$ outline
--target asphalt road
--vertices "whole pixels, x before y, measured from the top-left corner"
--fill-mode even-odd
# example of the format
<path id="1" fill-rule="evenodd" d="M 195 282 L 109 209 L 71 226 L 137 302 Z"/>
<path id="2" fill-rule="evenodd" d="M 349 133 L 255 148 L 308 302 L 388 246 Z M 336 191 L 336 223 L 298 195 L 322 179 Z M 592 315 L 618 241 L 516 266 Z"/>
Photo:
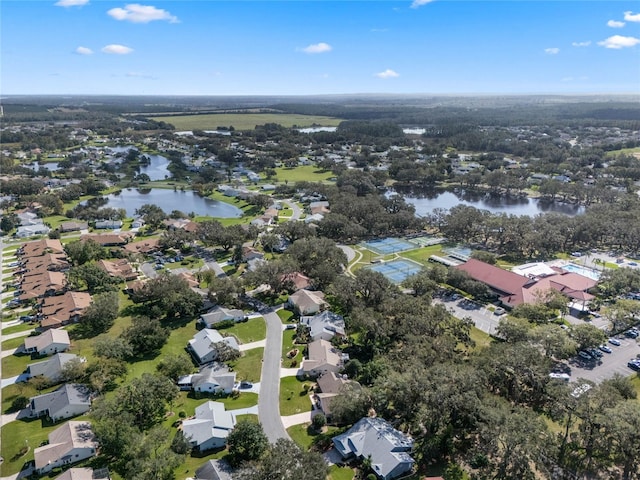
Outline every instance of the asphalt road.
<path id="1" fill-rule="evenodd" d="M 443 303 L 455 317 L 461 319 L 468 316 L 473 321 L 475 326 L 480 330 L 491 335 L 495 335 L 501 316 L 495 315 L 485 306 L 480 304 L 464 300 L 446 300 L 435 297 L 434 303 Z"/>
<path id="2" fill-rule="evenodd" d="M 290 221 L 295 221 L 299 220 L 302 214 L 302 210 L 298 204 L 293 201 L 289 200 L 284 200 L 283 202 L 286 206 L 292 210 L 292 217 L 291 215 Z"/>
<path id="3" fill-rule="evenodd" d="M 282 424 L 279 407 L 279 399 L 280 377 L 282 342 L 282 323 L 277 313 L 271 312 L 263 315 L 266 322 L 266 344 L 264 351 L 258 408 L 260 422 L 267 437 L 271 443 L 275 443 L 279 438 L 291 439 Z"/>

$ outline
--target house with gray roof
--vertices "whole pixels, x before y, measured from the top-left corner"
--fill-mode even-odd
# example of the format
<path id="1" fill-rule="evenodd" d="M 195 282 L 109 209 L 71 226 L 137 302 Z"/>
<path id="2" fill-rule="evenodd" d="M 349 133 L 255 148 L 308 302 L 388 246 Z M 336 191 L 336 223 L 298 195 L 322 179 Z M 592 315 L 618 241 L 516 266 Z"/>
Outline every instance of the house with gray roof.
<path id="1" fill-rule="evenodd" d="M 60 378 L 64 365 L 73 360 L 78 359 L 83 362 L 86 360 L 74 354 L 62 353 L 57 353 L 46 360 L 30 364 L 27 366 L 26 373 L 29 378 L 38 376 L 42 376 L 53 382 L 57 381 Z"/>
<path id="2" fill-rule="evenodd" d="M 226 393 L 228 394 L 232 392 L 236 381 L 236 373 L 230 371 L 226 365 L 218 362 L 214 362 L 206 366 L 202 367 L 198 373 L 183 376 L 178 379 L 178 387 L 182 390 L 192 390 L 197 392 L 212 393 Z"/>
<path id="3" fill-rule="evenodd" d="M 317 340 L 321 339 L 329 341 L 335 336 L 344 337 L 345 335 L 345 323 L 343 317 L 335 313 L 326 310 L 313 316 L 302 316 L 300 319 L 300 323 L 310 328 L 310 338 L 313 340 Z"/>
<path id="4" fill-rule="evenodd" d="M 59 420 L 69 418 L 83 414 L 90 410 L 91 404 L 91 391 L 86 386 L 78 384 L 66 384 L 52 392 L 34 397 L 30 399 L 30 416 L 35 417 L 48 416 L 51 420 L 55 422 Z"/>
<path id="5" fill-rule="evenodd" d="M 47 473 L 58 467 L 69 465 L 76 463 L 96 455 L 98 444 L 89 422 L 73 421 L 69 421 L 52 431 L 48 436 L 48 444 L 34 449 L 35 469 L 38 474 L 42 475 Z"/>
<path id="6" fill-rule="evenodd" d="M 411 471 L 415 461 L 410 455 L 413 447 L 413 440 L 401 432 L 395 429 L 385 419 L 365 417 L 360 420 L 346 432 L 333 438 L 332 441 L 335 448 L 345 460 L 354 457 L 361 459 L 370 459 L 372 469 L 378 478 L 385 480 L 394 479 Z"/>
<path id="7" fill-rule="evenodd" d="M 231 476 L 232 469 L 224 460 L 209 460 L 194 472 L 197 480 L 232 480 L 232 474 Z"/>
<path id="8" fill-rule="evenodd" d="M 39 355 L 51 355 L 57 353 L 66 351 L 70 346 L 70 340 L 67 331 L 57 328 L 52 328 L 36 336 L 30 336 L 24 339 L 24 348 L 27 353 L 35 353 Z"/>
<path id="9" fill-rule="evenodd" d="M 217 306 L 200 317 L 199 322 L 207 328 L 210 328 L 217 323 L 228 320 L 232 320 L 238 322 L 245 318 L 245 314 L 242 310 L 236 309 L 229 309 L 221 306 Z"/>
<path id="10" fill-rule="evenodd" d="M 226 439 L 235 426 L 236 422 L 235 415 L 231 412 L 225 410 L 225 405 L 220 402 L 207 401 L 195 409 L 195 414 L 194 418 L 183 421 L 182 426 L 184 437 L 189 441 L 191 446 L 202 452 L 208 450 L 223 447 L 226 443 Z"/>
<path id="11" fill-rule="evenodd" d="M 230 348 L 239 351 L 239 346 L 237 340 L 233 337 L 223 337 L 217 330 L 205 328 L 196 334 L 188 343 L 188 349 L 194 354 L 196 361 L 200 364 L 204 364 L 216 360 L 218 357 L 219 344 L 224 343 Z"/>
<path id="12" fill-rule="evenodd" d="M 338 373 L 344 367 L 344 362 L 348 360 L 348 354 L 344 353 L 337 349 L 328 341 L 321 339 L 309 342 L 307 347 L 308 355 L 308 359 L 303 360 L 302 367 L 304 373 L 311 376 L 318 376 L 330 372 Z"/>

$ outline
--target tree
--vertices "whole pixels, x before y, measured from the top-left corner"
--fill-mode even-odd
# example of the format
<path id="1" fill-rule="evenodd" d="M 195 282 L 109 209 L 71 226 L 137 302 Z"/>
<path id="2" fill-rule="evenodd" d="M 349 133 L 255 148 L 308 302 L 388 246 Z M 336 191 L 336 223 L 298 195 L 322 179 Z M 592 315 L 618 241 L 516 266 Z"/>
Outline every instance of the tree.
<path id="1" fill-rule="evenodd" d="M 312 421 L 312 425 L 314 429 L 318 432 L 322 431 L 322 430 L 326 425 L 327 421 L 325 415 L 322 413 L 318 413 L 313 416 Z"/>
<path id="2" fill-rule="evenodd" d="M 12 213 L 8 213 L 1 216 L 0 222 L 0 230 L 5 233 L 8 233 L 19 225 L 19 220 L 16 214 Z"/>
<path id="3" fill-rule="evenodd" d="M 267 449 L 269 444 L 268 440 L 262 428 L 262 424 L 245 420 L 237 423 L 234 428 L 227 437 L 227 445 L 229 453 L 228 458 L 230 465 L 237 466 L 246 461 L 254 461 L 259 459 Z"/>
<path id="4" fill-rule="evenodd" d="M 77 357 L 70 360 L 63 365 L 60 374 L 59 378 L 60 382 L 65 383 L 73 383 L 77 382 L 81 380 L 85 377 L 87 368 L 86 363 L 78 357 Z"/>
<path id="5" fill-rule="evenodd" d="M 136 215 L 138 215 L 142 217 L 146 225 L 148 225 L 152 230 L 156 230 L 161 226 L 163 221 L 167 217 L 165 213 L 161 208 L 156 205 L 152 204 L 144 204 L 135 211 Z"/>
<path id="6" fill-rule="evenodd" d="M 119 300 L 117 292 L 108 292 L 93 296 L 93 302 L 85 311 L 81 318 L 81 326 L 85 334 L 93 336 L 107 331 L 114 323 L 119 311 Z"/>
<path id="7" fill-rule="evenodd" d="M 159 320 L 155 319 L 150 319 L 146 317 L 136 317 L 132 319 L 132 325 L 125 330 L 122 334 L 122 338 L 131 346 L 134 356 L 140 357 L 158 352 L 166 342 L 169 336 L 169 330 L 161 326 Z"/>
<path id="8" fill-rule="evenodd" d="M 337 247 L 333 241 L 325 238 L 304 238 L 296 241 L 287 249 L 286 255 L 291 258 L 299 265 L 302 272 L 314 280 L 317 284 L 319 289 L 329 285 L 348 263 L 346 255 L 342 250 Z"/>
<path id="9" fill-rule="evenodd" d="M 87 377 L 91 388 L 100 394 L 106 391 L 112 390 L 116 387 L 117 381 L 126 375 L 127 371 L 127 364 L 122 360 L 111 358 L 102 358 L 98 361 L 89 365 L 86 370 Z"/>
<path id="10" fill-rule="evenodd" d="M 572 325 L 570 332 L 571 337 L 575 340 L 579 350 L 597 347 L 599 345 L 603 344 L 606 340 L 606 335 L 602 330 L 591 324 L 580 324 L 578 325 Z"/>
<path id="11" fill-rule="evenodd" d="M 328 467 L 320 453 L 303 451 L 292 441 L 279 438 L 277 441 L 260 460 L 235 474 L 233 478 L 243 480 L 298 480 L 303 478 L 307 480 L 326 480 L 328 472 Z"/>
<path id="12" fill-rule="evenodd" d="M 145 313 L 153 317 L 158 318 L 165 314 L 167 318 L 172 318 L 176 317 L 185 318 L 193 317 L 201 310 L 203 303 L 202 297 L 191 289 L 186 281 L 182 278 L 168 272 L 164 272 L 149 281 L 138 291 L 132 294 L 133 301 L 137 303 L 143 303 L 145 307 Z"/>
<path id="13" fill-rule="evenodd" d="M 156 369 L 161 374 L 175 382 L 181 377 L 194 371 L 194 367 L 190 357 L 185 353 L 179 353 L 174 355 L 164 356 L 157 365 Z"/>
<path id="14" fill-rule="evenodd" d="M 191 446 L 187 438 L 186 439 L 182 430 L 178 430 L 175 435 L 171 443 L 171 450 L 177 454 L 184 455 L 189 455 L 191 452 Z"/>
<path id="15" fill-rule="evenodd" d="M 91 239 L 86 240 L 78 240 L 67 243 L 64 248 L 70 261 L 74 265 L 82 265 L 93 260 L 98 260 L 107 258 L 106 250 L 99 244 Z"/>
<path id="16" fill-rule="evenodd" d="M 74 288 L 79 290 L 85 287 L 92 294 L 115 290 L 115 286 L 122 281 L 117 278 L 112 277 L 95 263 L 92 262 L 72 267 L 69 272 L 69 281 Z"/>
<path id="17" fill-rule="evenodd" d="M 133 356 L 133 350 L 131 345 L 123 337 L 108 337 L 103 336 L 94 340 L 94 354 L 99 357 L 106 359 L 125 360 Z"/>

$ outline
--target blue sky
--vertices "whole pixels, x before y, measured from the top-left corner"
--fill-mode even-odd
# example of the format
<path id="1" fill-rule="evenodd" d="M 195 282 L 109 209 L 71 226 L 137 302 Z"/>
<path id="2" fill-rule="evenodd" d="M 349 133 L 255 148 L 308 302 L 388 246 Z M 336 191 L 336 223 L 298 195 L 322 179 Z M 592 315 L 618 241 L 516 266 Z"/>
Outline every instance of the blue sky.
<path id="1" fill-rule="evenodd" d="M 452 0 L 340 1 L 220 1 L 198 0 L 119 2 L 96 0 L 2 0 L 0 7 L 0 94 L 295 95 L 357 93 L 492 94 L 547 93 L 640 93 L 640 4 L 635 1 L 464 1 Z"/>

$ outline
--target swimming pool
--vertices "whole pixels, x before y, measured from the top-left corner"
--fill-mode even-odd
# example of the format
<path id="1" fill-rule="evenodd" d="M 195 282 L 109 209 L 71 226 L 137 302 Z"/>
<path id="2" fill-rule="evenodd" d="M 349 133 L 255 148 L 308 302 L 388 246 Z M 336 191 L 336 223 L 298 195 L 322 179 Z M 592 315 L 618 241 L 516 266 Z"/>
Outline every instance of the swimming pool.
<path id="1" fill-rule="evenodd" d="M 576 273 L 591 279 L 595 280 L 599 280 L 601 273 L 593 269 L 571 263 L 569 263 L 561 267 L 565 271 Z"/>

